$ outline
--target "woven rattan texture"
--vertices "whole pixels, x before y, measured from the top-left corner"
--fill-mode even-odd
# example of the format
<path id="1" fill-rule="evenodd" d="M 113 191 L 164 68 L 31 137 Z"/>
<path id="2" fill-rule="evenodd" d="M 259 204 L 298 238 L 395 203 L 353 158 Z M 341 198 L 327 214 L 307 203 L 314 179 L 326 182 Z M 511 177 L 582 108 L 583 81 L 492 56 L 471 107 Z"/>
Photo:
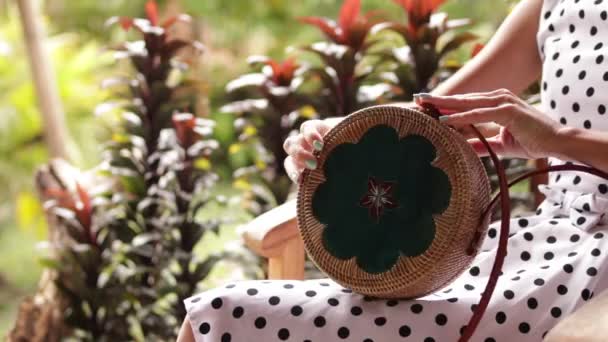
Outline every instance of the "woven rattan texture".
<path id="1" fill-rule="evenodd" d="M 481 162 L 467 142 L 457 132 L 418 110 L 388 105 L 365 108 L 348 116 L 324 136 L 324 149 L 315 153 L 318 159 L 318 168 L 303 171 L 297 199 L 297 220 L 306 250 L 313 262 L 334 281 L 359 293 L 379 298 L 414 298 L 426 295 L 444 287 L 463 272 L 471 263 L 482 241 L 477 237 L 484 236 L 488 225 L 488 219 L 482 219 L 482 213 L 489 203 L 490 187 L 487 175 Z M 356 143 L 368 129 L 379 124 L 386 124 L 396 129 L 400 139 L 411 134 L 424 135 L 435 147 L 438 154 L 432 165 L 441 169 L 448 175 L 452 189 L 452 196 L 448 207 L 442 214 L 434 216 L 436 237 L 426 252 L 416 257 L 400 256 L 395 266 L 386 272 L 378 274 L 367 273 L 358 267 L 354 258 L 343 260 L 333 257 L 323 246 L 321 238 L 324 227 L 312 214 L 312 197 L 317 187 L 325 181 L 323 169 L 326 158 L 336 146 L 347 142 Z"/>

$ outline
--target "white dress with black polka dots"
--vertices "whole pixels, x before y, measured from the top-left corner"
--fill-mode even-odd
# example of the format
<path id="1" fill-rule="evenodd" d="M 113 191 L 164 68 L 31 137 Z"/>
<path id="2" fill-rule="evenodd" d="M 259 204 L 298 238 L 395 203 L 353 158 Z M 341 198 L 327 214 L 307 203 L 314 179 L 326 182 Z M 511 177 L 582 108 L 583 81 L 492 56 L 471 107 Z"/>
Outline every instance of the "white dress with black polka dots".
<path id="1" fill-rule="evenodd" d="M 354 293 L 327 279 L 299 281 L 245 281 L 230 284 L 204 292 L 185 301 L 196 341 L 257 341 L 313 341 L 317 342 L 338 341 L 456 341 L 479 300 L 495 258 L 498 224 L 493 224 L 481 250 L 471 268 L 447 287 L 434 294 L 415 300 L 374 300 Z M 608 287 L 608 214 L 608 182 L 592 176 L 568 172 L 551 175 L 549 184 L 541 188 L 548 198 L 538 209 L 536 215 L 513 219 L 505 265 L 489 307 L 472 340 L 477 341 L 537 341 L 564 316 L 572 312 L 596 293 Z M 608 0 L 544 0 L 537 43 L 543 60 L 542 100 L 546 113 L 565 125 L 608 132 L 608 5 Z M 554 165 L 563 161 L 550 160 Z"/>

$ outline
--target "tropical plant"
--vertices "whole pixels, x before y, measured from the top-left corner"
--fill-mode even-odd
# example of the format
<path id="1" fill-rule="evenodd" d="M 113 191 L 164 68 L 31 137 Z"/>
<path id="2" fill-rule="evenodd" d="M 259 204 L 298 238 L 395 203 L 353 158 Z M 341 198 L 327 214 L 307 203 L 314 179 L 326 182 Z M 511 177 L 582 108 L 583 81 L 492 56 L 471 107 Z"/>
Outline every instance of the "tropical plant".
<path id="1" fill-rule="evenodd" d="M 187 77 L 188 64 L 175 58 L 179 50 L 189 47 L 201 51 L 200 43 L 174 39 L 170 35 L 170 28 L 179 21 L 187 21 L 188 17 L 179 15 L 160 22 L 155 2 L 149 0 L 146 4 L 147 19 L 120 17 L 110 18 L 109 24 L 119 23 L 125 31 L 135 30 L 143 39 L 125 43 L 113 48 L 117 60 L 127 60 L 134 70 L 132 74 L 107 79 L 103 86 L 112 89 L 113 99 L 98 107 L 97 114 L 102 115 L 111 123 L 111 138 L 106 144 L 102 165 L 98 167 L 105 179 L 114 183 L 111 187 L 96 191 L 78 184 L 72 191 L 67 187 L 45 194 L 51 202 L 47 204 L 61 221 L 73 243 L 57 247 L 59 256 L 57 286 L 68 301 L 66 320 L 76 337 L 97 341 L 108 341 L 134 339 L 147 340 L 167 340 L 175 338 L 181 318 L 186 315 L 182 301 L 197 291 L 197 284 L 208 275 L 221 256 L 212 255 L 205 259 L 196 258 L 192 250 L 206 232 L 218 232 L 221 221 L 214 219 L 201 221 L 200 214 L 211 201 L 222 199 L 209 194 L 218 176 L 211 171 L 211 156 L 218 143 L 211 138 L 215 122 L 191 114 L 198 81 Z"/>
<path id="2" fill-rule="evenodd" d="M 393 92 L 392 98 L 400 100 L 411 100 L 414 93 L 427 92 L 458 69 L 460 65 L 447 60 L 448 54 L 456 50 L 465 43 L 477 39 L 476 35 L 466 31 L 456 33 L 454 30 L 471 24 L 469 19 L 463 19 L 449 20 L 447 14 L 443 12 L 435 12 L 445 0 L 394 0 L 394 2 L 402 7 L 408 19 L 407 23 L 391 22 L 382 23 L 374 27 L 373 31 L 377 33 L 383 30 L 390 30 L 400 35 L 406 45 L 394 46 L 380 53 L 381 60 L 392 64 L 391 70 L 382 74 L 383 80 L 401 91 Z M 449 39 L 440 46 L 439 42 L 444 35 L 450 35 Z"/>

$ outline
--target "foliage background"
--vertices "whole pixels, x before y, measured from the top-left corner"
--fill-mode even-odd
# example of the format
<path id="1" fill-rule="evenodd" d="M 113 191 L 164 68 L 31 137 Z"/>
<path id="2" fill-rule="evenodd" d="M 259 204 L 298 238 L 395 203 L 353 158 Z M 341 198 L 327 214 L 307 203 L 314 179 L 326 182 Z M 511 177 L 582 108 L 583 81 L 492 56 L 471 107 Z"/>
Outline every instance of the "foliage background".
<path id="1" fill-rule="evenodd" d="M 41 121 L 31 80 L 16 9 L 11 1 L 0 0 L 0 190 L 0 303 L 0 336 L 4 335 L 11 325 L 19 299 L 34 290 L 41 270 L 37 258 L 36 243 L 45 238 L 45 225 L 41 209 L 33 190 L 33 174 L 35 167 L 48 159 L 41 137 Z M 336 17 L 341 0 L 304 0 L 295 2 L 287 0 L 174 0 L 158 1 L 162 9 L 169 1 L 194 17 L 196 34 L 207 47 L 199 73 L 209 83 L 210 113 L 217 121 L 216 135 L 224 150 L 236 139 L 231 116 L 219 113 L 217 108 L 226 103 L 224 87 L 228 81 L 247 71 L 246 56 L 254 54 L 264 54 L 283 60 L 287 46 L 309 43 L 321 38 L 316 29 L 299 23 L 295 18 L 308 15 Z M 124 33 L 117 29 L 108 30 L 103 24 L 108 17 L 115 15 L 142 16 L 144 0 L 78 0 L 48 0 L 41 2 L 51 52 L 70 133 L 69 152 L 75 165 L 85 169 L 99 161 L 101 146 L 97 143 L 104 134 L 103 126 L 94 118 L 94 107 L 106 96 L 99 86 L 100 80 L 111 72 L 112 60 L 101 52 L 103 47 Z M 486 42 L 513 5 L 513 1 L 450 0 L 441 8 L 453 18 L 471 18 L 474 22 L 472 31 L 481 37 L 479 42 Z M 220 237 L 208 236 L 197 249 L 203 254 L 220 250 L 237 241 L 234 226 L 251 218 L 235 203 L 224 212 L 218 210 L 208 215 L 234 215 L 237 222 L 223 228 Z M 389 17 L 404 20 L 403 12 L 390 0 L 363 0 L 364 10 L 383 10 Z M 229 184 L 230 172 L 242 162 L 238 153 L 228 157 L 218 171 L 225 181 L 219 190 L 228 195 L 238 192 Z M 228 266 L 219 268 L 210 278 L 206 286 L 213 286 L 229 278 L 243 277 L 242 273 Z M 469 44 L 452 58 L 463 60 L 467 58 L 470 50 Z"/>

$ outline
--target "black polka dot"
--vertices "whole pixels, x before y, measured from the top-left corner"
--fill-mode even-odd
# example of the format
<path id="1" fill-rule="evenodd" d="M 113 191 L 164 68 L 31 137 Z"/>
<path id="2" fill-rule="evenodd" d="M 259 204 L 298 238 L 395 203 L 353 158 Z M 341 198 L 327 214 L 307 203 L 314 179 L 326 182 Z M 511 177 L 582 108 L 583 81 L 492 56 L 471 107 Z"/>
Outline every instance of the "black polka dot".
<path id="1" fill-rule="evenodd" d="M 537 308 L 538 306 L 538 301 L 533 297 L 532 297 L 527 300 L 527 304 L 528 308 L 533 310 Z"/>
<path id="2" fill-rule="evenodd" d="M 575 252 L 571 252 L 566 256 L 571 257 L 573 257 L 577 255 L 579 253 Z"/>
<path id="3" fill-rule="evenodd" d="M 583 225 L 586 221 L 587 220 L 583 217 L 579 217 L 576 222 L 579 225 Z"/>
<path id="4" fill-rule="evenodd" d="M 561 68 L 557 70 L 556 73 L 556 77 L 558 78 L 562 76 L 563 74 L 563 68 L 562 70 Z"/>
<path id="5" fill-rule="evenodd" d="M 257 294 L 258 292 L 258 290 L 253 288 L 251 288 L 247 290 L 247 294 L 251 296 L 253 296 Z"/>
<path id="6" fill-rule="evenodd" d="M 282 286 L 286 289 L 290 289 L 294 288 L 294 285 L 290 284 L 286 284 Z"/>
<path id="7" fill-rule="evenodd" d="M 523 251 L 520 255 L 521 260 L 526 261 L 528 261 L 531 257 L 530 253 L 526 251 Z"/>
<path id="8" fill-rule="evenodd" d="M 600 16 L 602 20 L 606 20 L 608 17 L 608 12 L 606 11 L 602 11 L 600 14 Z"/>
<path id="9" fill-rule="evenodd" d="M 606 112 L 606 106 L 602 104 L 600 105 L 599 105 L 597 110 L 600 115 L 604 115 Z"/>
<path id="10" fill-rule="evenodd" d="M 375 325 L 380 326 L 382 326 L 386 324 L 387 320 L 385 317 L 376 317 L 374 321 Z"/>
<path id="11" fill-rule="evenodd" d="M 544 15 L 544 16 L 545 21 L 547 19 L 551 16 L 551 11 L 547 11 Z"/>
<path id="12" fill-rule="evenodd" d="M 598 187 L 598 191 L 602 194 L 607 194 L 608 192 L 608 184 L 600 184 Z M 599 232 L 598 234 L 600 234 Z"/>
<path id="13" fill-rule="evenodd" d="M 544 255 L 544 259 L 547 260 L 552 260 L 554 258 L 554 254 L 551 252 L 546 252 Z"/>
<path id="14" fill-rule="evenodd" d="M 561 117 L 560 119 L 560 123 L 563 125 L 566 125 L 567 123 L 567 121 L 565 117 Z"/>
<path id="15" fill-rule="evenodd" d="M 233 288 L 237 285 L 233 284 L 230 284 L 225 287 L 228 289 Z"/>
<path id="16" fill-rule="evenodd" d="M 195 303 L 199 302 L 201 298 L 199 297 L 197 297 L 193 299 L 192 298 L 191 303 Z"/>
<path id="17" fill-rule="evenodd" d="M 558 307 L 553 307 L 551 310 L 551 315 L 555 318 L 557 318 L 561 316 L 562 312 L 560 308 Z"/>
<path id="18" fill-rule="evenodd" d="M 556 237 L 554 236 L 549 236 L 546 241 L 548 242 L 546 243 L 553 244 L 556 242 Z"/>
<path id="19" fill-rule="evenodd" d="M 240 306 L 238 306 L 234 308 L 232 313 L 233 317 L 238 319 L 239 318 L 243 316 L 244 312 L 244 308 Z"/>
<path id="20" fill-rule="evenodd" d="M 458 301 L 458 298 L 457 297 L 453 297 L 446 300 L 449 301 L 447 302 L 454 303 Z"/>
<path id="21" fill-rule="evenodd" d="M 570 33 L 574 33 L 575 31 L 575 27 L 572 23 L 571 25 L 570 23 L 569 28 Z"/>
<path id="22" fill-rule="evenodd" d="M 478 276 L 480 274 L 480 270 L 479 267 L 476 266 L 472 267 L 469 271 L 469 273 L 473 276 Z"/>
<path id="23" fill-rule="evenodd" d="M 474 290 L 474 286 L 469 284 L 465 284 L 464 287 L 466 290 L 470 291 Z"/>
<path id="24" fill-rule="evenodd" d="M 580 55 L 576 55 L 573 59 L 573 61 L 571 61 L 575 64 L 579 62 L 580 60 Z"/>
<path id="25" fill-rule="evenodd" d="M 205 334 L 209 333 L 210 329 L 211 328 L 209 323 L 205 322 L 199 326 L 199 332 L 204 335 L 207 335 Z"/>
<path id="26" fill-rule="evenodd" d="M 573 271 L 573 266 L 570 264 L 565 264 L 563 267 L 564 272 L 568 273 L 572 273 Z"/>
<path id="27" fill-rule="evenodd" d="M 225 332 L 221 337 L 221 342 L 231 342 L 232 338 L 231 340 L 231 334 L 227 332 Z"/>
<path id="28" fill-rule="evenodd" d="M 270 297 L 268 301 L 270 305 L 278 305 L 280 301 L 280 298 L 276 296 L 271 296 L 273 297 Z"/>
<path id="29" fill-rule="evenodd" d="M 303 310 L 301 306 L 297 305 L 291 308 L 291 314 L 294 316 L 298 316 L 302 314 Z"/>
<path id="30" fill-rule="evenodd" d="M 586 95 L 589 97 L 593 96 L 595 91 L 593 87 L 589 87 L 586 91 Z"/>
<path id="31" fill-rule="evenodd" d="M 538 286 L 540 286 L 544 285 L 545 282 L 544 281 L 542 278 L 538 278 L 534 280 L 534 284 Z"/>
<path id="32" fill-rule="evenodd" d="M 411 328 L 408 326 L 406 325 L 404 325 L 399 328 L 399 335 L 402 337 L 407 337 L 411 335 Z"/>
<path id="33" fill-rule="evenodd" d="M 596 26 L 593 26 L 590 30 L 590 34 L 593 36 L 597 34 L 598 32 L 598 30 Z"/>
<path id="34" fill-rule="evenodd" d="M 568 94 L 570 89 L 569 86 L 564 86 L 562 89 L 562 93 L 563 95 L 567 95 Z"/>
<path id="35" fill-rule="evenodd" d="M 439 314 L 435 317 L 435 321 L 437 325 L 443 326 L 447 323 L 448 319 L 446 315 L 444 314 Z"/>
<path id="36" fill-rule="evenodd" d="M 488 236 L 491 238 L 495 238 L 497 233 L 496 230 L 497 229 L 492 228 L 488 230 Z"/>
<path id="37" fill-rule="evenodd" d="M 361 315 L 363 311 L 361 307 L 357 306 L 353 306 L 351 309 L 351 314 L 355 316 L 357 316 Z"/>
<path id="38" fill-rule="evenodd" d="M 517 281 L 521 279 L 521 277 L 519 276 L 517 276 L 510 279 L 513 281 Z"/>
<path id="39" fill-rule="evenodd" d="M 533 239 L 533 234 L 529 232 L 527 232 L 523 234 L 524 238 L 524 239 L 528 241 L 532 241 Z"/>
<path id="40" fill-rule="evenodd" d="M 339 328 L 337 333 L 339 338 L 346 339 L 350 334 L 350 332 L 348 328 L 346 327 L 342 327 L 340 328 Z"/>
<path id="41" fill-rule="evenodd" d="M 579 18 L 583 19 L 585 17 L 585 13 L 584 10 L 580 9 L 582 10 L 579 10 Z"/>
<path id="42" fill-rule="evenodd" d="M 495 319 L 498 324 L 502 324 L 506 321 L 507 317 L 505 313 L 501 311 L 500 311 L 496 313 Z"/>
<path id="43" fill-rule="evenodd" d="M 579 80 L 583 80 L 586 76 L 586 71 L 581 71 L 578 76 Z"/>
<path id="44" fill-rule="evenodd" d="M 352 289 L 345 289 L 347 288 L 340 290 L 344 293 L 351 293 L 353 292 Z"/>
<path id="45" fill-rule="evenodd" d="M 546 269 L 550 268 L 550 265 L 546 265 L 539 267 L 542 269 Z"/>
<path id="46" fill-rule="evenodd" d="M 487 338 L 483 341 L 486 342 L 496 342 L 496 340 L 494 338 L 490 337 Z"/>
<path id="47" fill-rule="evenodd" d="M 266 319 L 263 317 L 257 317 L 254 322 L 255 327 L 259 329 L 263 329 L 266 325 Z"/>
<path id="48" fill-rule="evenodd" d="M 558 284 L 557 290 L 558 294 L 563 295 L 567 294 L 568 290 L 568 289 L 565 285 L 561 284 L 559 286 Z"/>
<path id="49" fill-rule="evenodd" d="M 314 320 L 313 322 L 315 326 L 320 328 L 321 327 L 325 326 L 326 322 L 326 320 L 325 318 L 321 316 L 317 316 Z"/>
<path id="50" fill-rule="evenodd" d="M 575 112 L 579 112 L 580 110 L 580 106 L 579 104 L 575 102 L 574 104 L 573 102 L 572 109 Z"/>
<path id="51" fill-rule="evenodd" d="M 322 282 L 318 284 L 321 286 L 327 287 L 331 285 L 330 284 L 325 282 Z"/>
<path id="52" fill-rule="evenodd" d="M 220 309 L 222 307 L 223 303 L 222 299 L 220 298 L 216 298 L 212 300 L 211 305 L 214 309 Z"/>
<path id="53" fill-rule="evenodd" d="M 603 47 L 603 43 L 599 42 L 601 43 L 597 43 L 594 47 L 594 50 L 598 50 L 602 48 Z"/>
<path id="54" fill-rule="evenodd" d="M 505 298 L 509 300 L 514 298 L 514 292 L 511 290 L 505 290 L 503 294 Z"/>
<path id="55" fill-rule="evenodd" d="M 390 306 L 391 307 L 396 306 L 400 303 L 396 300 L 392 299 L 386 302 L 386 306 Z"/>
<path id="56" fill-rule="evenodd" d="M 288 339 L 290 335 L 289 330 L 285 328 L 281 328 L 278 332 L 278 334 L 277 335 L 280 340 L 286 340 Z"/>
<path id="57" fill-rule="evenodd" d="M 339 305 L 339 301 L 335 298 L 329 298 L 328 300 L 328 304 L 332 306 L 336 306 Z"/>
<path id="58" fill-rule="evenodd" d="M 519 324 L 518 328 L 521 333 L 526 334 L 530 331 L 530 325 L 528 323 L 524 322 L 523 322 Z"/>
<path id="59" fill-rule="evenodd" d="M 423 306 L 420 304 L 413 304 L 410 309 L 413 313 L 418 314 L 422 312 L 423 310 Z"/>
<path id="60" fill-rule="evenodd" d="M 576 234 L 574 234 L 570 237 L 570 241 L 573 242 L 578 242 L 580 239 L 580 235 Z"/>
<path id="61" fill-rule="evenodd" d="M 601 64 L 603 62 L 604 58 L 604 56 L 602 55 L 598 55 L 596 58 L 596 64 Z"/>
<path id="62" fill-rule="evenodd" d="M 573 181 L 574 186 L 575 185 L 577 185 L 581 182 L 581 178 L 580 176 L 576 176 Z"/>
<path id="63" fill-rule="evenodd" d="M 426 337 L 424 340 L 424 342 L 435 342 L 435 339 L 431 337 Z"/>
<path id="64" fill-rule="evenodd" d="M 585 289 L 581 292 L 581 296 L 583 300 L 588 301 L 586 300 L 590 299 L 590 291 L 589 289 Z"/>
<path id="65" fill-rule="evenodd" d="M 594 4 L 597 5 L 601 4 L 603 1 L 604 0 L 595 0 Z"/>
<path id="66" fill-rule="evenodd" d="M 586 275 L 592 276 L 596 276 L 597 274 L 597 269 L 594 267 L 589 267 L 586 272 L 588 274 Z"/>

